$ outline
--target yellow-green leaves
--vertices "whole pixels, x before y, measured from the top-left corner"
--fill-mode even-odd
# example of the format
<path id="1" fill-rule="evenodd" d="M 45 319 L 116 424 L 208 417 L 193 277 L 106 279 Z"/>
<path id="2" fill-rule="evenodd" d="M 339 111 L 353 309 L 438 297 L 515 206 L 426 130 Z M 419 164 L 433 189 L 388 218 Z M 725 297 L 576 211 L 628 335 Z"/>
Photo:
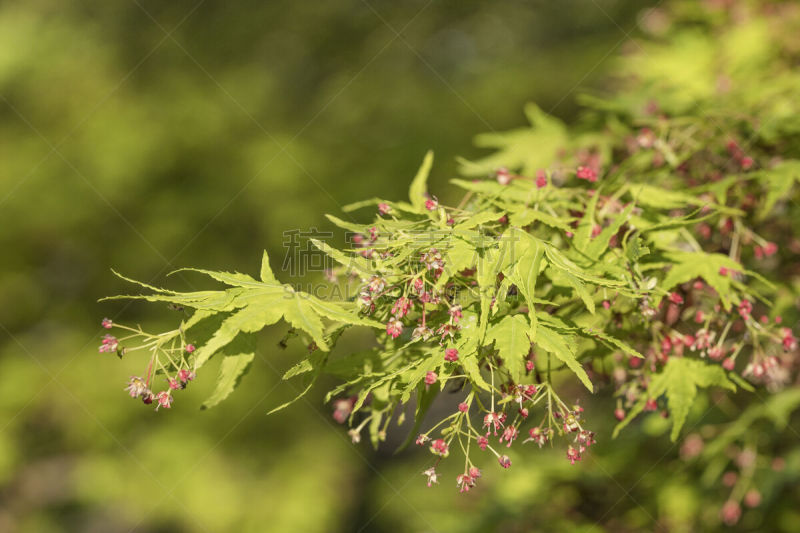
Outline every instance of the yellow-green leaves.
<path id="1" fill-rule="evenodd" d="M 719 386 L 735 392 L 737 388 L 728 378 L 721 366 L 709 364 L 696 359 L 671 357 L 667 362 L 662 372 L 653 376 L 647 390 L 647 395 L 652 399 L 656 399 L 662 395 L 666 395 L 672 423 L 671 440 L 675 441 L 679 435 L 680 431 L 686 420 L 699 388 L 714 386 Z M 643 410 L 648 398 L 641 398 L 631 409 L 625 418 L 616 427 L 613 434 L 614 437 Z"/>
<path id="2" fill-rule="evenodd" d="M 499 356 L 503 361 L 504 366 L 508 371 L 514 383 L 520 383 L 525 375 L 525 358 L 530 350 L 531 344 L 528 337 L 529 323 L 523 314 L 505 316 L 501 321 L 489 328 L 487 335 L 487 340 L 493 340 Z"/>
<path id="3" fill-rule="evenodd" d="M 701 252 L 672 252 L 667 255 L 672 264 L 660 286 L 665 291 L 669 291 L 678 285 L 698 278 L 702 278 L 710 286 L 716 290 L 723 306 L 726 310 L 730 309 L 731 303 L 738 303 L 738 298 L 731 288 L 732 282 L 731 275 L 728 271 L 741 271 L 742 267 L 739 263 L 722 254 Z"/>
<path id="4" fill-rule="evenodd" d="M 202 408 L 206 409 L 215 406 L 230 395 L 238 384 L 241 378 L 248 370 L 254 358 L 254 352 L 226 355 L 222 360 L 220 368 L 220 373 L 214 391 L 210 397 L 203 403 Z"/>
<path id="5" fill-rule="evenodd" d="M 552 354 L 569 368 L 575 374 L 589 391 L 593 392 L 593 386 L 588 376 L 582 366 L 577 359 L 575 348 L 575 343 L 567 336 L 541 323 L 538 326 L 535 342 L 536 346 Z"/>
<path id="6" fill-rule="evenodd" d="M 433 162 L 433 151 L 428 151 L 425 156 L 424 160 L 410 186 L 409 193 L 409 198 L 412 206 L 419 212 L 424 212 L 426 199 L 427 187 L 427 181 Z"/>
<path id="7" fill-rule="evenodd" d="M 528 103 L 525 108 L 525 113 L 530 123 L 530 127 L 503 132 L 485 133 L 475 137 L 475 144 L 480 147 L 497 149 L 496 152 L 482 159 L 472 162 L 461 160 L 461 174 L 468 176 L 484 176 L 502 167 L 518 170 L 524 175 L 533 176 L 537 169 L 549 167 L 554 160 L 558 151 L 566 145 L 568 140 L 565 126 L 559 120 L 542 112 L 536 104 Z"/>

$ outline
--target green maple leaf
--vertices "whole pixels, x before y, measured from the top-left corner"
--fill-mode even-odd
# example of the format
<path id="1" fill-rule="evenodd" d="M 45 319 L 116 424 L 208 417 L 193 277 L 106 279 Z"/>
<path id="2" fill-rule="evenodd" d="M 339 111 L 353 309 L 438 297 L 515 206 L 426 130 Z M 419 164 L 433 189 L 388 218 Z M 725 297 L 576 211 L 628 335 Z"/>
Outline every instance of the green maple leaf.
<path id="1" fill-rule="evenodd" d="M 566 129 L 562 122 L 546 114 L 535 104 L 529 103 L 524 109 L 531 126 L 504 132 L 487 133 L 479 135 L 475 138 L 475 146 L 496 149 L 495 153 L 473 162 L 460 160 L 462 174 L 468 176 L 483 176 L 502 167 L 518 170 L 524 175 L 533 176 L 537 169 L 550 167 L 559 150 L 568 144 L 568 139 Z"/>
<path id="2" fill-rule="evenodd" d="M 718 293 L 722 304 L 726 311 L 730 309 L 731 301 L 738 302 L 738 297 L 731 291 L 732 281 L 731 276 L 721 274 L 720 270 L 724 268 L 729 270 L 742 271 L 742 266 L 737 262 L 722 254 L 701 252 L 670 252 L 665 255 L 673 264 L 660 285 L 663 290 L 668 292 L 676 286 L 693 280 L 697 278 L 701 278 Z"/>
<path id="3" fill-rule="evenodd" d="M 672 423 L 670 438 L 674 442 L 677 438 L 687 418 L 691 407 L 697 395 L 698 388 L 706 388 L 712 386 L 719 386 L 735 392 L 736 388 L 735 384 L 729 380 L 721 366 L 708 364 L 696 359 L 671 357 L 667 362 L 662 372 L 653 376 L 647 390 L 647 397 L 643 397 L 631 408 L 626 417 L 614 428 L 613 438 L 638 415 L 644 408 L 648 398 L 656 399 L 662 395 L 666 395 Z"/>
<path id="4" fill-rule="evenodd" d="M 269 266 L 269 261 L 266 251 L 263 256 L 259 281 L 246 274 L 210 271 L 199 269 L 183 269 L 202 273 L 229 286 L 226 290 L 200 291 L 182 293 L 160 288 L 121 277 L 150 290 L 153 294 L 116 296 L 106 299 L 141 299 L 157 302 L 166 302 L 195 309 L 198 318 L 192 317 L 187 328 L 201 320 L 217 315 L 224 317 L 219 326 L 209 340 L 200 346 L 194 354 L 194 368 L 199 369 L 214 355 L 229 346 L 241 335 L 252 334 L 283 319 L 296 328 L 306 332 L 321 351 L 328 351 L 330 347 L 325 334 L 326 323 L 360 325 L 382 328 L 382 324 L 359 316 L 353 303 L 325 301 L 278 282 Z M 252 356 L 249 352 L 237 352 L 235 357 L 228 355 L 223 362 L 218 388 L 206 404 L 207 407 L 218 403 L 231 392 L 249 366 Z"/>
<path id="5" fill-rule="evenodd" d="M 487 340 L 494 340 L 495 346 L 504 365 L 515 383 L 520 383 L 525 375 L 525 358 L 530 350 L 531 344 L 528 334 L 530 327 L 528 320 L 521 314 L 506 316 L 499 322 L 487 330 Z"/>
<path id="6" fill-rule="evenodd" d="M 537 346 L 546 351 L 552 354 L 566 365 L 580 380 L 589 391 L 593 392 L 593 386 L 588 376 L 580 363 L 577 359 L 575 349 L 575 344 L 571 338 L 560 333 L 556 330 L 544 325 L 540 321 L 534 341 Z"/>

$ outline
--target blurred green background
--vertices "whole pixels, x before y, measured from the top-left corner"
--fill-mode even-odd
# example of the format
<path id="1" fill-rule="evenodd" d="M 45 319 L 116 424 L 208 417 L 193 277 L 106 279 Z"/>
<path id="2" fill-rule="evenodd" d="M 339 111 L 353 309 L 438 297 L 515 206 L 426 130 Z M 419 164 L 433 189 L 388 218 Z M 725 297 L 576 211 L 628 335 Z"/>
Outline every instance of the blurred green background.
<path id="1" fill-rule="evenodd" d="M 128 375 L 141 372 L 141 361 L 97 353 L 103 316 L 167 328 L 178 318 L 168 310 L 149 305 L 95 302 L 100 297 L 129 289 L 109 271 L 110 266 L 136 278 L 181 289 L 204 283 L 190 276 L 164 277 L 179 265 L 255 272 L 263 248 L 269 249 L 276 270 L 284 254 L 283 232 L 295 228 L 333 229 L 322 216 L 349 202 L 374 196 L 401 199 L 426 149 L 437 152 L 431 187 L 447 200 L 456 156 L 477 156 L 469 141 L 475 133 L 521 125 L 523 103 L 534 100 L 546 111 L 570 121 L 576 117 L 575 93 L 602 85 L 609 64 L 636 32 L 641 9 L 659 2 L 595 0 L 475 2 L 462 0 L 432 1 L 338 0 L 325 2 L 30 0 L 0 3 L 0 239 L 0 531 L 46 532 L 269 531 L 685 531 L 697 515 L 717 516 L 718 508 L 705 504 L 670 442 L 630 433 L 613 443 L 600 442 L 587 461 L 572 468 L 558 451 L 518 449 L 511 470 L 502 471 L 489 460 L 479 488 L 466 496 L 456 493 L 454 460 L 437 488 L 426 489 L 421 473 L 431 457 L 423 451 L 374 453 L 365 442 L 354 446 L 321 400 L 325 388 L 274 417 L 264 413 L 293 395 L 296 385 L 278 380 L 303 348 L 275 349 L 282 328 L 265 333 L 252 373 L 230 399 L 210 412 L 197 409 L 213 383 L 200 379 L 176 400 L 173 410 L 156 413 L 129 399 L 123 391 Z M 612 424 L 610 407 L 589 414 L 600 432 Z M 644 424 L 648 435 L 665 429 L 657 417 Z"/>

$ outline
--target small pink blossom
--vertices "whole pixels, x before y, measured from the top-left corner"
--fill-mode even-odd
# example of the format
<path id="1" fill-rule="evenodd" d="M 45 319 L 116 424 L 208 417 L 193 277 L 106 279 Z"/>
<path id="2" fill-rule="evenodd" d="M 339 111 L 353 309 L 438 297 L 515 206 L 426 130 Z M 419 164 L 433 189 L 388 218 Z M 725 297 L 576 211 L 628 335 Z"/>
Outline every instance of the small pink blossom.
<path id="1" fill-rule="evenodd" d="M 444 357 L 445 361 L 449 362 L 453 362 L 458 361 L 458 350 L 454 348 L 449 348 L 445 350 L 445 355 Z"/>
<path id="2" fill-rule="evenodd" d="M 141 377 L 131 376 L 128 386 L 124 389 L 128 392 L 131 398 L 137 398 L 149 392 L 147 385 Z"/>
<path id="3" fill-rule="evenodd" d="M 182 388 L 182 385 L 177 379 L 173 378 L 169 378 L 168 380 L 168 384 L 169 388 L 173 390 L 177 390 Z"/>
<path id="4" fill-rule="evenodd" d="M 187 344 L 185 348 L 186 352 L 190 354 L 194 352 L 196 349 L 195 345 L 190 343 L 191 344 Z"/>
<path id="5" fill-rule="evenodd" d="M 463 474 L 457 475 L 457 485 L 459 488 L 461 493 L 469 491 L 475 484 L 475 480 L 467 473 Z"/>
<path id="6" fill-rule="evenodd" d="M 160 391 L 155 397 L 157 404 L 155 409 L 157 412 L 160 407 L 167 409 L 171 408 L 171 406 L 173 401 L 173 397 L 169 391 Z"/>
<path id="7" fill-rule="evenodd" d="M 499 440 L 502 443 L 505 439 L 507 447 L 510 447 L 513 441 L 517 438 L 519 434 L 518 430 L 515 426 L 511 425 L 506 427 L 501 436 Z"/>
<path id="8" fill-rule="evenodd" d="M 426 210 L 431 211 L 435 210 L 438 206 L 438 201 L 434 198 L 427 198 L 425 202 L 425 206 Z"/>
<path id="9" fill-rule="evenodd" d="M 401 334 L 403 330 L 403 324 L 399 320 L 395 318 L 391 318 L 388 322 L 386 328 L 386 333 L 393 338 L 397 338 Z"/>
<path id="10" fill-rule="evenodd" d="M 182 383 L 186 384 L 189 380 L 190 381 L 194 380 L 196 376 L 195 372 L 191 371 L 187 369 L 181 369 L 178 373 L 178 377 Z"/>
<path id="11" fill-rule="evenodd" d="M 566 454 L 567 459 L 570 461 L 570 464 L 574 465 L 576 461 L 581 461 L 581 456 L 578 450 L 571 445 L 569 445 Z"/>
<path id="12" fill-rule="evenodd" d="M 510 458 L 506 455 L 502 455 L 498 457 L 498 461 L 500 465 L 504 468 L 508 468 L 511 466 L 511 462 Z"/>
<path id="13" fill-rule="evenodd" d="M 435 384 L 438 378 L 437 374 L 436 373 L 432 371 L 428 371 L 425 376 L 424 380 L 425 384 L 429 386 Z"/>
<path id="14" fill-rule="evenodd" d="M 104 318 L 101 322 L 102 327 L 106 329 L 110 329 L 113 327 L 113 323 L 111 319 L 107 318 Z"/>
<path id="15" fill-rule="evenodd" d="M 752 303 L 745 299 L 741 301 L 738 307 L 738 311 L 741 317 L 746 320 L 748 318 L 749 318 L 752 311 Z"/>
<path id="16" fill-rule="evenodd" d="M 101 345 L 98 350 L 101 353 L 107 353 L 116 352 L 119 346 L 118 339 L 112 335 L 106 334 L 101 341 Z"/>
<path id="17" fill-rule="evenodd" d="M 423 472 L 423 475 L 427 476 L 427 486 L 431 488 L 432 484 L 438 483 L 438 475 L 436 472 L 434 467 L 432 467 Z"/>
<path id="18" fill-rule="evenodd" d="M 537 188 L 542 188 L 546 186 L 547 184 L 547 177 L 545 171 L 541 169 L 539 169 L 536 174 L 536 184 Z"/>
<path id="19" fill-rule="evenodd" d="M 477 443 L 480 448 L 485 451 L 489 443 L 488 439 L 484 436 L 479 436 L 477 439 Z"/>
<path id="20" fill-rule="evenodd" d="M 354 398 L 340 398 L 333 402 L 334 411 L 332 416 L 338 423 L 343 424 L 347 419 L 351 413 L 355 402 Z"/>
<path id="21" fill-rule="evenodd" d="M 413 305 L 413 302 L 407 297 L 403 296 L 398 298 L 394 303 L 390 312 L 400 318 L 406 316 Z"/>
<path id="22" fill-rule="evenodd" d="M 423 434 L 419 434 L 415 441 L 416 446 L 417 445 L 423 445 L 428 441 L 431 439 L 426 435 Z"/>
<path id="23" fill-rule="evenodd" d="M 578 166 L 576 173 L 576 177 L 580 179 L 584 179 L 588 181 L 593 183 L 597 181 L 597 172 L 593 169 L 589 167 L 585 166 Z"/>
<path id="24" fill-rule="evenodd" d="M 430 450 L 433 454 L 438 455 L 442 457 L 447 457 L 449 454 L 449 447 L 446 442 L 442 439 L 438 439 L 431 442 Z"/>
<path id="25" fill-rule="evenodd" d="M 497 181 L 500 185 L 508 185 L 512 180 L 512 176 L 508 169 L 504 167 L 497 169 L 495 173 Z"/>
<path id="26" fill-rule="evenodd" d="M 378 210 L 381 215 L 386 215 L 390 213 L 391 212 L 391 208 L 388 204 L 384 203 L 379 203 L 378 206 Z"/>

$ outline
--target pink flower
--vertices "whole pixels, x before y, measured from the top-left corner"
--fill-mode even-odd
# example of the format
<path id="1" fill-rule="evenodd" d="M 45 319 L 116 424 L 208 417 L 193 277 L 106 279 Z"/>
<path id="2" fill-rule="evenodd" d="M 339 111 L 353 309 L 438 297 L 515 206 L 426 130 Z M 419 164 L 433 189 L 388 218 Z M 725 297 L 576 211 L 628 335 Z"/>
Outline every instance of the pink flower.
<path id="1" fill-rule="evenodd" d="M 485 415 L 484 420 L 484 427 L 487 428 L 487 433 L 493 429 L 495 436 L 498 430 L 503 427 L 503 421 L 505 418 L 503 414 L 497 413 L 492 412 Z"/>
<path id="2" fill-rule="evenodd" d="M 338 423 L 343 424 L 347 419 L 351 413 L 354 405 L 354 398 L 340 398 L 333 403 L 334 411 L 332 416 Z"/>
<path id="3" fill-rule="evenodd" d="M 423 338 L 421 339 L 426 340 L 433 335 L 433 331 L 429 328 L 421 325 L 417 327 L 412 331 L 412 339 Z"/>
<path id="4" fill-rule="evenodd" d="M 137 398 L 149 392 L 149 390 L 146 384 L 141 377 L 131 376 L 128 386 L 123 390 L 126 390 L 132 398 Z"/>
<path id="5" fill-rule="evenodd" d="M 469 491 L 475 484 L 475 480 L 467 473 L 457 476 L 457 485 L 459 488 L 461 493 Z"/>
<path id="6" fill-rule="evenodd" d="M 372 276 L 367 284 L 368 290 L 373 293 L 380 293 L 384 290 L 385 286 L 385 281 L 381 277 L 377 276 Z"/>
<path id="7" fill-rule="evenodd" d="M 102 327 L 106 329 L 111 329 L 113 326 L 112 320 L 107 318 L 104 318 L 101 322 Z"/>
<path id="8" fill-rule="evenodd" d="M 485 451 L 487 447 L 489 442 L 488 440 L 489 439 L 484 436 L 479 436 L 477 439 L 477 443 L 480 448 Z"/>
<path id="9" fill-rule="evenodd" d="M 434 454 L 443 457 L 447 457 L 449 454 L 449 448 L 446 442 L 442 439 L 437 439 L 432 442 L 430 447 L 430 451 Z"/>
<path id="10" fill-rule="evenodd" d="M 437 374 L 436 373 L 432 371 L 428 371 L 425 376 L 424 380 L 425 384 L 429 386 L 435 384 L 438 378 Z"/>
<path id="11" fill-rule="evenodd" d="M 536 174 L 536 184 L 537 188 L 542 188 L 546 186 L 547 184 L 547 177 L 545 171 L 541 169 L 539 169 Z"/>
<path id="12" fill-rule="evenodd" d="M 507 185 L 512 181 L 512 177 L 508 169 L 504 167 L 500 168 L 495 171 L 497 182 L 501 185 Z"/>
<path id="13" fill-rule="evenodd" d="M 723 361 L 722 366 L 725 370 L 732 371 L 734 370 L 735 366 L 735 361 L 732 357 L 728 357 Z"/>
<path id="14" fill-rule="evenodd" d="M 405 297 L 400 297 L 395 301 L 391 310 L 391 313 L 401 318 L 407 315 L 407 314 L 412 307 L 413 303 L 409 298 Z"/>
<path id="15" fill-rule="evenodd" d="M 101 353 L 110 352 L 116 352 L 119 346 L 118 339 L 112 335 L 106 334 L 101 341 L 101 345 L 98 350 Z"/>
<path id="16" fill-rule="evenodd" d="M 785 351 L 792 351 L 796 349 L 798 345 L 797 338 L 793 334 L 791 328 L 781 328 L 782 338 L 782 346 Z"/>
<path id="17" fill-rule="evenodd" d="M 391 208 L 388 204 L 384 203 L 379 203 L 378 206 L 378 210 L 381 215 L 385 215 L 391 212 Z"/>
<path id="18" fill-rule="evenodd" d="M 168 384 L 169 388 L 173 390 L 177 390 L 182 388 L 182 385 L 177 379 L 173 378 L 169 378 L 168 380 Z"/>
<path id="19" fill-rule="evenodd" d="M 624 409 L 617 407 L 614 411 L 614 417 L 618 420 L 620 421 L 624 419 L 626 415 Z"/>
<path id="20" fill-rule="evenodd" d="M 182 383 L 186 384 L 189 380 L 190 381 L 194 380 L 196 376 L 195 372 L 191 371 L 187 369 L 181 369 L 178 373 L 178 377 Z"/>
<path id="21" fill-rule="evenodd" d="M 444 357 L 445 361 L 450 362 L 454 362 L 458 360 L 458 350 L 454 348 L 449 348 L 445 350 L 445 355 Z"/>
<path id="22" fill-rule="evenodd" d="M 421 434 L 416 438 L 415 443 L 417 445 L 423 445 L 430 439 L 427 435 Z"/>
<path id="23" fill-rule="evenodd" d="M 639 132 L 636 138 L 636 141 L 639 146 L 643 148 L 649 148 L 653 146 L 655 142 L 656 138 L 655 134 L 651 129 L 647 128 L 642 128 Z"/>
<path id="24" fill-rule="evenodd" d="M 519 434 L 518 430 L 515 426 L 511 425 L 504 429 L 504 431 L 502 435 L 499 440 L 501 443 L 505 440 L 507 443 L 507 447 L 510 447 L 513 441 L 517 438 Z"/>
<path id="25" fill-rule="evenodd" d="M 431 211 L 435 210 L 438 206 L 438 201 L 434 198 L 428 198 L 425 202 L 425 208 L 429 211 Z"/>
<path id="26" fill-rule="evenodd" d="M 438 483 L 438 475 L 436 472 L 434 467 L 432 467 L 423 472 L 423 475 L 427 476 L 427 486 L 430 487 L 435 483 Z"/>
<path id="27" fill-rule="evenodd" d="M 463 413 L 465 413 L 469 410 L 469 406 L 467 403 L 463 402 L 460 402 L 458 406 L 458 410 Z"/>
<path id="28" fill-rule="evenodd" d="M 741 507 L 735 500 L 728 500 L 723 505 L 720 511 L 720 515 L 722 520 L 726 525 L 731 526 L 735 525 L 739 520 L 741 516 Z"/>
<path id="29" fill-rule="evenodd" d="M 534 371 L 535 365 L 534 361 L 530 360 L 527 360 L 525 364 L 526 370 L 528 372 Z"/>
<path id="30" fill-rule="evenodd" d="M 738 311 L 741 317 L 746 320 L 748 318 L 749 318 L 752 311 L 752 305 L 749 301 L 745 299 L 746 300 L 742 300 L 738 307 Z"/>
<path id="31" fill-rule="evenodd" d="M 674 292 L 670 294 L 669 298 L 670 302 L 674 303 L 675 304 L 680 305 L 684 303 L 684 300 L 682 296 L 676 292 Z"/>
<path id="32" fill-rule="evenodd" d="M 572 465 L 574 465 L 576 461 L 581 461 L 581 456 L 578 450 L 573 447 L 574 446 L 569 445 L 566 454 L 567 459 L 569 460 Z"/>
<path id="33" fill-rule="evenodd" d="M 403 324 L 399 320 L 395 318 L 391 318 L 388 322 L 386 328 L 386 333 L 393 338 L 397 338 L 401 334 L 403 330 Z"/>
<path id="34" fill-rule="evenodd" d="M 171 405 L 173 401 L 173 397 L 169 391 L 160 391 L 156 396 L 157 403 L 156 408 L 156 412 L 161 407 L 167 409 L 171 408 Z"/>
<path id="35" fill-rule="evenodd" d="M 462 307 L 459 305 L 455 305 L 450 307 L 448 312 L 453 320 L 453 321 L 457 323 L 462 317 Z"/>
<path id="36" fill-rule="evenodd" d="M 511 466 L 511 462 L 510 458 L 506 455 L 502 455 L 498 457 L 498 461 L 500 465 L 504 468 L 508 468 Z"/>
<path id="37" fill-rule="evenodd" d="M 191 344 L 187 344 L 185 348 L 186 352 L 190 354 L 193 353 L 196 349 L 195 345 Z"/>
<path id="38" fill-rule="evenodd" d="M 592 183 L 597 181 L 597 172 L 593 169 L 589 167 L 585 166 L 578 166 L 576 173 L 576 177 L 580 179 L 585 179 Z"/>

